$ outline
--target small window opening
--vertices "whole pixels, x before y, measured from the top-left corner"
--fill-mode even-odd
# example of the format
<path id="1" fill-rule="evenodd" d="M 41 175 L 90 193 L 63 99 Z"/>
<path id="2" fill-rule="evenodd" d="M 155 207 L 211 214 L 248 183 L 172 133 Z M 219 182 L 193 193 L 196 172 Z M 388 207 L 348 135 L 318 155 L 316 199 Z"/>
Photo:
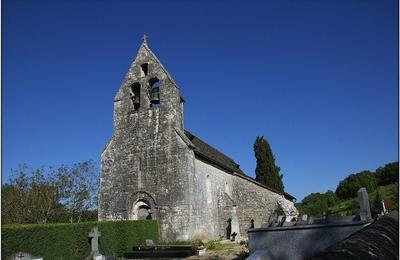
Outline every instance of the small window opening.
<path id="1" fill-rule="evenodd" d="M 145 63 L 141 65 L 141 77 L 144 77 L 148 75 L 148 63 Z"/>
<path id="2" fill-rule="evenodd" d="M 140 84 L 138 83 L 133 83 L 131 87 L 130 97 L 133 103 L 134 109 L 134 110 L 138 110 L 140 106 Z"/>
<path id="3" fill-rule="evenodd" d="M 149 80 L 149 87 L 150 85 L 149 91 L 150 97 L 151 107 L 159 107 L 160 101 L 160 83 L 158 79 L 157 78 L 153 78 Z"/>

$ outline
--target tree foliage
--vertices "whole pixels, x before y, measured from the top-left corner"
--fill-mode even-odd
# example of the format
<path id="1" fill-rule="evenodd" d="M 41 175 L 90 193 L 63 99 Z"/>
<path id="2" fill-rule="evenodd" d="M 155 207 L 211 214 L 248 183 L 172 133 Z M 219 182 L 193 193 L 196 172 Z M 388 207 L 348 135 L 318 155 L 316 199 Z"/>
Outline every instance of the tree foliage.
<path id="1" fill-rule="evenodd" d="M 2 185 L 2 197 L 1 195 L 2 209 L 1 213 L 2 219 L 2 224 L 17 223 L 43 223 L 68 221 L 73 222 L 78 222 L 90 216 L 93 218 L 93 214 L 89 212 L 96 210 L 96 201 L 98 186 L 98 176 L 92 161 L 89 161 L 68 166 L 62 166 L 57 169 L 49 168 L 32 169 L 24 165 L 17 170 L 12 172 L 9 182 Z"/>
<path id="2" fill-rule="evenodd" d="M 280 169 L 275 163 L 275 159 L 269 144 L 262 135 L 261 137 L 257 136 L 253 147 L 254 149 L 257 164 L 255 172 L 256 172 L 256 180 L 265 185 L 271 188 L 275 189 L 279 191 L 284 191 L 284 186 L 282 180 L 284 176 L 279 174 Z"/>
<path id="3" fill-rule="evenodd" d="M 323 215 L 323 213 L 328 211 L 328 209 L 336 204 L 338 200 L 334 192 L 329 190 L 328 192 L 324 193 L 312 193 L 307 196 L 303 199 L 301 204 L 299 206 L 300 211 L 304 214 L 312 215 L 313 216 L 319 216 Z"/>
<path id="4" fill-rule="evenodd" d="M 63 166 L 58 169 L 56 176 L 59 183 L 59 190 L 62 196 L 62 202 L 69 214 L 70 218 L 70 222 L 81 221 L 84 212 L 89 210 L 95 206 L 97 201 L 98 181 L 94 165 L 91 161 L 75 164 L 71 167 Z"/>
<path id="5" fill-rule="evenodd" d="M 377 187 L 377 181 L 375 176 L 372 172 L 368 171 L 363 171 L 356 174 L 352 174 L 350 175 L 340 182 L 335 192 L 337 197 L 341 199 L 345 199 L 352 198 L 356 196 L 357 196 L 357 192 L 360 188 L 364 187 L 366 188 L 368 192 L 370 192 L 374 191 Z"/>
<path id="6" fill-rule="evenodd" d="M 329 191 L 325 193 L 311 193 L 303 199 L 301 203 L 297 203 L 296 206 L 302 213 L 316 216 L 320 216 L 325 211 L 331 210 L 331 213 L 335 215 L 337 214 L 341 215 L 344 213 L 348 215 L 354 214 L 358 214 L 359 210 L 359 202 L 357 196 L 357 192 L 361 187 L 365 187 L 371 196 L 370 198 L 372 210 L 379 212 L 382 210 L 382 204 L 381 202 L 383 198 L 393 198 L 394 204 L 394 208 L 398 209 L 399 192 L 398 187 L 398 162 L 387 163 L 384 167 L 379 167 L 375 172 L 363 171 L 355 174 L 351 174 L 340 182 L 335 192 Z M 391 183 L 393 185 L 388 193 L 379 191 L 377 186 L 390 186 Z"/>
<path id="7" fill-rule="evenodd" d="M 378 185 L 381 186 L 388 185 L 399 181 L 399 163 L 397 162 L 387 163 L 384 167 L 379 167 L 376 171 L 376 177 Z"/>

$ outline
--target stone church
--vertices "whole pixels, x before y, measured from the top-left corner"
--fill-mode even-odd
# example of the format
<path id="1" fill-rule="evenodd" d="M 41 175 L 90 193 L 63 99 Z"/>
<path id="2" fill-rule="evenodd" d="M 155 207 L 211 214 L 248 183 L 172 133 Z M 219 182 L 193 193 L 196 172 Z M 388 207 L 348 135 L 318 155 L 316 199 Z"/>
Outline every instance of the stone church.
<path id="1" fill-rule="evenodd" d="M 195 238 L 214 239 L 227 236 L 227 229 L 237 233 L 239 237 L 247 236 L 246 230 L 253 226 L 258 227 L 267 222 L 269 217 L 274 210 L 285 205 L 293 206 L 293 197 L 286 193 L 282 193 L 267 187 L 245 175 L 236 162 L 184 128 L 184 100 L 180 94 L 180 90 L 175 81 L 150 49 L 145 36 L 136 57 L 129 69 L 114 99 L 113 135 L 101 154 L 101 169 L 99 207 L 98 216 L 99 220 L 125 220 L 154 219 L 158 221 L 162 240 L 186 240 Z"/>

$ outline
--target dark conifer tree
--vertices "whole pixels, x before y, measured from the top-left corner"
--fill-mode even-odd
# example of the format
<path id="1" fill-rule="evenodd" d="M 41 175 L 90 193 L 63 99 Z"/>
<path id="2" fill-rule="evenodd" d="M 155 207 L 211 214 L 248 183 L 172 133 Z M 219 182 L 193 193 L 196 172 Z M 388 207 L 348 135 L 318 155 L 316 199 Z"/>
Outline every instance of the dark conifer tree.
<path id="1" fill-rule="evenodd" d="M 256 180 L 265 185 L 271 188 L 275 189 L 279 191 L 284 191 L 284 186 L 282 181 L 283 175 L 279 174 L 280 169 L 275 163 L 275 159 L 269 144 L 262 135 L 260 138 L 258 135 L 254 144 L 254 150 L 257 163 L 256 170 Z"/>

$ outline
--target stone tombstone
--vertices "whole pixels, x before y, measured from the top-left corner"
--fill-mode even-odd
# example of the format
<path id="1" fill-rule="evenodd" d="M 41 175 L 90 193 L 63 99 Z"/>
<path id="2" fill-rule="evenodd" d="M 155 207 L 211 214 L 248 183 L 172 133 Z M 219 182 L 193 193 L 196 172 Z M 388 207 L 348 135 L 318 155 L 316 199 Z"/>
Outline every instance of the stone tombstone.
<path id="1" fill-rule="evenodd" d="M 254 228 L 260 228 L 261 226 L 261 222 L 259 218 L 257 217 L 256 216 L 254 223 Z"/>
<path id="2" fill-rule="evenodd" d="M 275 211 L 270 215 L 267 225 L 267 227 L 271 227 L 275 226 L 275 224 L 277 221 L 278 216 L 277 215 L 276 211 Z"/>
<path id="3" fill-rule="evenodd" d="M 153 240 L 149 239 L 146 239 L 145 242 L 146 246 L 149 247 L 155 247 L 156 245 Z"/>
<path id="4" fill-rule="evenodd" d="M 365 187 L 358 189 L 358 196 L 360 207 L 360 219 L 363 221 L 371 221 L 372 219 L 372 217 L 370 207 L 367 190 L 366 189 Z"/>
<path id="5" fill-rule="evenodd" d="M 384 214 L 388 213 L 387 212 L 384 200 L 381 201 L 382 207 L 382 213 Z"/>
<path id="6" fill-rule="evenodd" d="M 105 260 L 105 257 L 99 253 L 99 238 L 101 237 L 101 233 L 98 229 L 98 227 L 94 227 L 89 233 L 88 237 L 91 239 L 91 253 L 89 259 L 91 258 L 94 260 Z"/>
<path id="7" fill-rule="evenodd" d="M 19 252 L 7 258 L 9 260 L 43 260 L 43 257 L 39 257 L 33 256 L 31 254 L 23 252 Z"/>

